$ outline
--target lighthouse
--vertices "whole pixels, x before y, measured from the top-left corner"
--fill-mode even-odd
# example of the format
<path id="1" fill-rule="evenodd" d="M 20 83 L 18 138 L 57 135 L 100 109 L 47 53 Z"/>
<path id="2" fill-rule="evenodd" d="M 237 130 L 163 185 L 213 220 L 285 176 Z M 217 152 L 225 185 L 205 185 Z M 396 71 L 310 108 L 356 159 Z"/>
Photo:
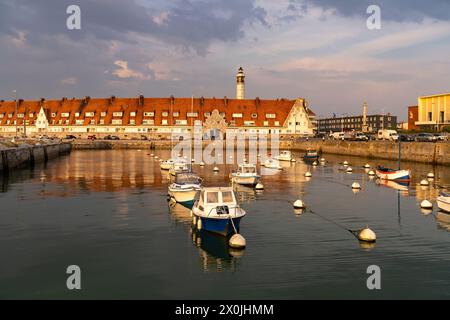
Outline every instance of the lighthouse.
<path id="1" fill-rule="evenodd" d="M 245 83 L 244 79 L 245 77 L 244 72 L 242 67 L 239 67 L 238 72 L 236 78 L 236 99 L 245 99 Z"/>

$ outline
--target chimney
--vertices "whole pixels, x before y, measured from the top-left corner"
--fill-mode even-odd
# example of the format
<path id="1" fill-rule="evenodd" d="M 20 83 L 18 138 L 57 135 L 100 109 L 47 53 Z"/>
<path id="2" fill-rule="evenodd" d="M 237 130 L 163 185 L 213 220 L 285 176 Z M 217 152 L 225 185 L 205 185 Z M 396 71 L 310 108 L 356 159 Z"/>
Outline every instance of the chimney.
<path id="1" fill-rule="evenodd" d="M 113 95 L 109 98 L 109 104 L 112 104 L 115 100 L 116 97 Z"/>
<path id="2" fill-rule="evenodd" d="M 255 99 L 255 104 L 257 108 L 260 106 L 260 99 L 261 98 L 257 97 Z"/>
<path id="3" fill-rule="evenodd" d="M 139 106 L 141 106 L 141 108 L 144 104 L 144 97 L 145 96 L 141 95 L 139 97 Z"/>
<path id="4" fill-rule="evenodd" d="M 226 95 L 224 98 L 224 103 L 225 107 L 227 107 L 228 101 L 228 99 Z"/>

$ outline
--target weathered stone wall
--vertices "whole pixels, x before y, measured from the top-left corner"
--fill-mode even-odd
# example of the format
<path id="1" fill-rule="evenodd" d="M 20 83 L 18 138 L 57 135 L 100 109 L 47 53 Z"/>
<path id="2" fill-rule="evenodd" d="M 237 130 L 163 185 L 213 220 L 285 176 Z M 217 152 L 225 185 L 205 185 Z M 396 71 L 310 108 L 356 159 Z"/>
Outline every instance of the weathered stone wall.
<path id="1" fill-rule="evenodd" d="M 27 146 L 15 148 L 4 149 L 0 150 L 0 171 L 4 171 L 23 167 L 37 163 L 44 162 L 48 160 L 53 159 L 63 154 L 70 152 L 71 148 L 71 143 L 62 143 L 60 144 L 56 144 L 36 146 Z"/>

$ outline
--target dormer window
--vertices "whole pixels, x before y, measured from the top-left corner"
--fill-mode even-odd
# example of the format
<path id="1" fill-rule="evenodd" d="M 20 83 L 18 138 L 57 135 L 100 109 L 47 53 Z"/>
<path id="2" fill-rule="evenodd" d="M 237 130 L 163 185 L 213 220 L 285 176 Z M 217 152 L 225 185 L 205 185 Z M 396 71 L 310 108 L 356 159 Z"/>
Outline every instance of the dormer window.
<path id="1" fill-rule="evenodd" d="M 257 113 L 252 113 L 251 116 L 252 119 L 256 119 L 257 117 Z"/>
<path id="2" fill-rule="evenodd" d="M 77 111 L 75 114 L 75 117 L 79 117 L 80 115 L 79 111 L 78 113 Z"/>
<path id="3" fill-rule="evenodd" d="M 147 117 L 154 117 L 154 112 L 144 112 L 144 116 Z"/>
<path id="4" fill-rule="evenodd" d="M 173 112 L 173 117 L 179 117 L 179 112 Z"/>
<path id="5" fill-rule="evenodd" d="M 19 113 L 18 115 L 17 113 L 17 118 L 24 118 L 24 114 L 23 113 Z"/>
<path id="6" fill-rule="evenodd" d="M 106 112 L 101 112 L 100 116 L 101 114 L 101 117 L 105 117 L 106 116 Z"/>
<path id="7" fill-rule="evenodd" d="M 267 115 L 266 113 L 266 118 L 269 119 L 275 119 L 276 118 L 276 114 L 272 113 L 268 113 Z"/>
<path id="8" fill-rule="evenodd" d="M 63 118 L 68 118 L 70 115 L 70 113 L 66 112 L 64 113 L 62 113 L 61 116 Z"/>
<path id="9" fill-rule="evenodd" d="M 169 113 L 167 111 L 163 111 L 162 113 L 162 117 L 168 117 Z"/>
<path id="10" fill-rule="evenodd" d="M 116 117 L 122 117 L 123 115 L 123 113 L 121 112 L 113 112 L 113 116 Z"/>
<path id="11" fill-rule="evenodd" d="M 51 112 L 51 117 L 56 117 L 56 113 L 54 111 L 52 114 Z"/>
<path id="12" fill-rule="evenodd" d="M 130 117 L 135 117 L 136 116 L 136 112 L 130 112 Z"/>
<path id="13" fill-rule="evenodd" d="M 94 117 L 95 113 L 93 112 L 86 112 L 85 115 L 85 117 Z"/>

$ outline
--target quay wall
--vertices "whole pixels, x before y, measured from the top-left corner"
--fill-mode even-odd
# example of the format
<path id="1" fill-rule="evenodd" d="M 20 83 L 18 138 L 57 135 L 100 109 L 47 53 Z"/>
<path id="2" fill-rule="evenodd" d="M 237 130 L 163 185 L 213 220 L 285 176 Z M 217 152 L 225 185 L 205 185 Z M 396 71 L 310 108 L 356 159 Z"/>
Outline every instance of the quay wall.
<path id="1" fill-rule="evenodd" d="M 397 160 L 398 156 L 398 144 L 394 142 L 384 141 L 374 141 L 364 142 L 350 141 L 314 140 L 306 141 L 280 140 L 280 150 L 286 149 L 296 151 L 305 151 L 309 148 L 316 149 L 325 154 L 329 154 L 357 156 L 376 159 Z M 425 142 L 401 142 L 402 160 L 416 162 L 444 165 L 450 165 L 450 142 L 427 143 Z M 105 141 L 73 140 L 72 145 L 74 149 L 131 149 L 156 150 L 171 149 L 172 143 L 168 140 L 144 141 L 138 140 L 125 140 Z M 209 145 L 211 141 L 203 141 L 203 147 Z M 248 148 L 249 141 L 246 141 L 246 148 Z M 267 145 L 270 147 L 270 141 Z"/>
<path id="2" fill-rule="evenodd" d="M 0 152 L 0 171 L 4 171 L 24 167 L 38 163 L 45 162 L 49 160 L 54 159 L 64 154 L 70 153 L 72 147 L 70 143 L 60 143 L 56 144 L 52 144 L 35 146 L 25 146 L 13 148 L 1 149 Z"/>

